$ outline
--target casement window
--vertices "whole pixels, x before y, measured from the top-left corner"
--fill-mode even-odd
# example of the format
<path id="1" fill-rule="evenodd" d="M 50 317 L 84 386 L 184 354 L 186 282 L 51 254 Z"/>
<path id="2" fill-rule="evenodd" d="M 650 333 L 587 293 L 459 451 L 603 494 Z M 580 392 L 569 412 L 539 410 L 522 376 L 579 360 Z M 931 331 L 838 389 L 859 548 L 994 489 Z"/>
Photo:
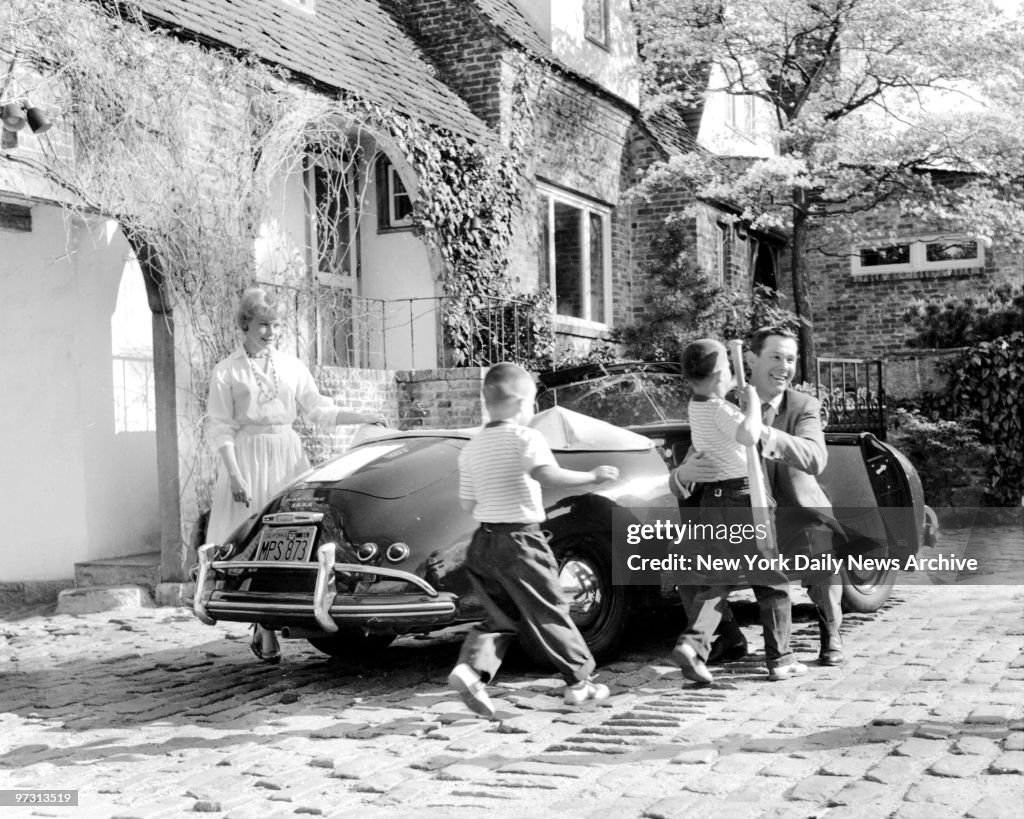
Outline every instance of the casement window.
<path id="1" fill-rule="evenodd" d="M 412 228 L 412 200 L 395 166 L 385 156 L 380 156 L 376 163 L 376 179 L 378 210 L 378 231 Z"/>
<path id="2" fill-rule="evenodd" d="M 882 274 L 939 270 L 982 268 L 984 264 L 984 249 L 977 240 L 964 236 L 933 236 L 903 239 L 875 245 L 854 248 L 851 254 L 851 270 L 854 275 Z"/>
<path id="3" fill-rule="evenodd" d="M 586 39 L 600 46 L 605 49 L 609 49 L 609 0 L 584 0 L 584 32 Z"/>
<path id="4" fill-rule="evenodd" d="M 538 224 L 540 240 L 540 283 L 546 283 L 553 297 L 556 317 L 570 323 L 606 327 L 611 324 L 611 237 L 610 233 L 611 207 L 548 185 L 540 184 L 538 188 Z"/>
<path id="5" fill-rule="evenodd" d="M 313 303 L 311 319 L 315 334 L 315 359 L 318 364 L 338 366 L 361 366 L 362 355 L 357 310 L 359 283 L 359 213 L 351 204 L 359 198 L 353 195 L 357 183 L 353 163 L 344 158 L 339 165 L 311 154 L 306 171 L 307 200 L 309 204 L 308 223 L 315 259 L 312 272 L 316 296 Z"/>

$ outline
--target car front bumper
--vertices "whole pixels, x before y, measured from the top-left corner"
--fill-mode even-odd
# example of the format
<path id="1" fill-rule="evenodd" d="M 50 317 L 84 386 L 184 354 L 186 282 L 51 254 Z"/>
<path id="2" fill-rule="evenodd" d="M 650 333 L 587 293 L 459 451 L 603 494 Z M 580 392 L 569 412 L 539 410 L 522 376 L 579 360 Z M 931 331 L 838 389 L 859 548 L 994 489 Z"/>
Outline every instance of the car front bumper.
<path id="1" fill-rule="evenodd" d="M 206 544 L 198 550 L 199 562 L 193 611 L 203 623 L 213 624 L 219 621 L 259 622 L 274 628 L 284 627 L 334 633 L 341 627 L 355 627 L 371 631 L 398 633 L 441 628 L 456 622 L 458 597 L 448 592 L 439 592 L 423 579 L 408 572 L 388 568 L 335 562 L 336 544 L 328 543 L 317 548 L 317 563 L 216 560 L 217 544 Z M 315 572 L 314 594 L 233 591 L 218 589 L 217 577 L 231 573 L 274 568 Z M 335 583 L 335 571 L 382 576 L 403 581 L 416 587 L 419 591 L 406 594 L 338 594 Z"/>

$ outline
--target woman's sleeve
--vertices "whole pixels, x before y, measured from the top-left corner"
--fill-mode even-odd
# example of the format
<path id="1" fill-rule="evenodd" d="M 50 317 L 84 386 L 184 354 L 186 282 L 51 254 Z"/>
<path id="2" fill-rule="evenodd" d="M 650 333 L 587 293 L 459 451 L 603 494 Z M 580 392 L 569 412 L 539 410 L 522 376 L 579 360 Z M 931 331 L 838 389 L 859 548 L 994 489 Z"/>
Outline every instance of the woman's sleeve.
<path id="1" fill-rule="evenodd" d="M 207 440 L 215 452 L 227 445 L 233 446 L 236 433 L 240 426 L 234 417 L 234 406 L 229 369 L 216 366 L 211 376 L 211 381 L 207 404 Z"/>
<path id="2" fill-rule="evenodd" d="M 296 394 L 296 402 L 303 418 L 307 423 L 317 426 L 337 426 L 338 407 L 331 398 L 321 395 L 311 373 L 301 361 L 296 360 L 298 371 Z"/>

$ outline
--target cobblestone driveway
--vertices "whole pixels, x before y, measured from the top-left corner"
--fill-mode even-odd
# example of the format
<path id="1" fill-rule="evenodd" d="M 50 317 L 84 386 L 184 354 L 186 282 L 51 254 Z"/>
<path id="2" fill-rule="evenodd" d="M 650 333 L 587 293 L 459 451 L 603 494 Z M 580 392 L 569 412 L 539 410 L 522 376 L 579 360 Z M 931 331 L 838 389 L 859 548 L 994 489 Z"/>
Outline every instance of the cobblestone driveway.
<path id="1" fill-rule="evenodd" d="M 13 612 L 0 625 L 0 788 L 78 788 L 80 807 L 0 809 L 4 816 L 169 817 L 206 813 L 249 819 L 303 815 L 378 817 L 705 817 L 1021 817 L 1024 803 L 1024 586 L 898 585 L 890 603 L 878 614 L 849 616 L 849 663 L 836 669 L 811 666 L 808 676 L 783 683 L 767 683 L 760 654 L 721 670 L 712 688 L 690 687 L 667 659 L 674 632 L 649 626 L 639 631 L 618 661 L 600 670 L 615 695 L 605 704 L 574 712 L 561 705 L 559 681 L 519 664 L 505 670 L 494 688 L 500 720 L 474 719 L 444 684 L 457 652 L 457 633 L 426 640 L 403 638 L 376 664 L 354 666 L 325 658 L 299 641 L 288 641 L 282 666 L 261 666 L 250 657 L 243 625 L 204 626 L 182 609 L 147 609 L 76 616 Z M 807 605 L 800 605 L 794 641 L 797 655 L 809 660 L 816 652 L 816 630 Z M 1004 547 L 1021 533 L 1012 527 L 991 539 L 1013 568 L 1017 553 Z M 753 647 L 761 644 L 751 605 L 743 622 Z"/>

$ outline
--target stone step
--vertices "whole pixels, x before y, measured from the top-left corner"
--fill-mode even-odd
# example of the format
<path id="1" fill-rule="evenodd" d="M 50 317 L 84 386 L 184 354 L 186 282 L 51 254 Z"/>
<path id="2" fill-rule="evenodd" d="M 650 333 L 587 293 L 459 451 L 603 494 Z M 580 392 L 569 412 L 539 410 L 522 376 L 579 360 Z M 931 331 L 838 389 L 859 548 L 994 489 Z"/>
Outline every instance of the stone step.
<path id="1" fill-rule="evenodd" d="M 124 586 L 136 585 L 142 586 L 152 592 L 160 582 L 160 553 L 156 551 L 139 554 L 80 562 L 75 564 L 75 588 Z"/>

